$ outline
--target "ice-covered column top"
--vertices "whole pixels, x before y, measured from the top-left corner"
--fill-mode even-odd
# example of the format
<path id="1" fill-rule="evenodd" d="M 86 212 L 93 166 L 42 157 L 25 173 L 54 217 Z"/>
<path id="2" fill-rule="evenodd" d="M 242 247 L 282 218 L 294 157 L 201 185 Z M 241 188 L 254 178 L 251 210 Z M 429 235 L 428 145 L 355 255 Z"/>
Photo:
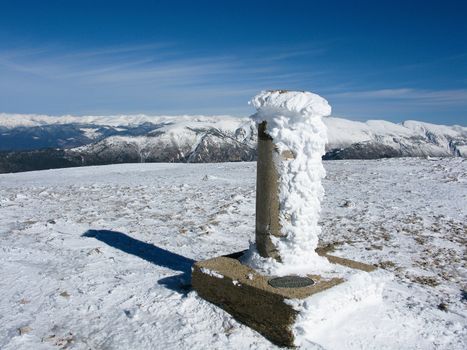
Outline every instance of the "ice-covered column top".
<path id="1" fill-rule="evenodd" d="M 295 117 L 299 119 L 305 119 L 308 117 L 323 117 L 331 115 L 331 108 L 329 104 L 325 99 L 318 95 L 310 92 L 275 90 L 273 91 L 264 91 L 257 95 L 252 99 L 251 103 L 258 111 L 258 116 L 261 120 L 274 123 L 277 115 L 285 115 L 288 117 Z"/>
<path id="2" fill-rule="evenodd" d="M 279 207 L 279 220 L 281 228 L 281 237 L 271 237 L 272 242 L 277 249 L 282 261 L 278 261 L 268 258 L 263 258 L 254 252 L 249 259 L 251 267 L 262 269 L 269 273 L 279 275 L 295 273 L 301 274 L 317 272 L 327 267 L 328 262 L 315 253 L 321 228 L 318 224 L 320 209 L 320 203 L 324 195 L 324 190 L 321 184 L 321 179 L 326 175 L 321 159 L 325 152 L 325 145 L 327 141 L 327 129 L 321 118 L 331 114 L 331 108 L 327 101 L 319 95 L 309 92 L 274 90 L 276 91 L 263 91 L 252 99 L 251 104 L 257 109 L 257 113 L 251 116 L 259 122 L 266 122 L 266 133 L 271 136 L 279 155 L 283 152 L 291 152 L 293 157 L 286 159 L 277 155 L 274 160 L 278 175 Z"/>

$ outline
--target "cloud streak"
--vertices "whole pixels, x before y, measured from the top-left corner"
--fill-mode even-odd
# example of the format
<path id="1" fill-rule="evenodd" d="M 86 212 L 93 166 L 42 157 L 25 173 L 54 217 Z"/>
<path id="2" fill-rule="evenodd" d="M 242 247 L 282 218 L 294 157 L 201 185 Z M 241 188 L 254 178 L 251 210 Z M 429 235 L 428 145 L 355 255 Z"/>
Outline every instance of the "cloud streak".
<path id="1" fill-rule="evenodd" d="M 107 111 L 111 113 L 141 112 L 146 113 L 207 113 L 244 115 L 253 112 L 246 102 L 256 93 L 263 89 L 284 88 L 316 91 L 329 99 L 338 115 L 359 119 L 382 117 L 391 119 L 391 115 L 427 111 L 434 113 L 452 110 L 453 105 L 467 111 L 467 89 L 425 89 L 408 86 L 374 89 L 365 89 L 360 81 L 353 82 L 348 75 L 340 77 L 338 68 L 323 63 L 328 48 L 316 46 L 282 48 L 278 50 L 268 47 L 263 47 L 220 54 L 206 53 L 201 50 L 182 49 L 171 43 L 136 44 L 82 49 L 73 49 L 51 45 L 37 48 L 0 50 L 0 74 L 4 78 L 0 82 L 0 106 L 9 106 L 4 112 L 80 114 Z"/>
<path id="2" fill-rule="evenodd" d="M 70 51 L 64 48 L 52 47 L 24 50 L 16 50 L 0 51 L 0 70 L 8 80 L 3 86 L 23 88 L 26 95 L 26 88 L 37 81 L 36 87 L 32 86 L 29 94 L 46 96 L 49 88 L 51 97 L 58 90 L 72 90 L 75 97 L 83 96 L 83 106 L 91 99 L 98 100 L 100 95 L 105 95 L 107 102 L 113 94 L 116 99 L 126 95 L 129 104 L 145 106 L 143 112 L 151 99 L 161 114 L 173 109 L 167 106 L 176 105 L 177 110 L 184 108 L 187 113 L 198 111 L 196 104 L 203 106 L 202 110 L 217 108 L 222 113 L 221 102 L 226 110 L 234 110 L 237 105 L 238 114 L 244 114 L 249 108 L 246 103 L 250 97 L 260 90 L 277 87 L 284 88 L 298 86 L 304 81 L 320 74 L 316 70 L 314 74 L 298 69 L 291 68 L 285 63 L 297 57 L 320 55 L 321 49 L 290 48 L 279 51 L 268 48 L 262 48 L 255 50 L 246 50 L 240 54 L 205 54 L 201 51 L 182 50 L 171 44 L 163 43 L 131 46 L 122 46 Z M 90 97 L 86 92 L 93 90 L 94 96 Z M 110 102 L 106 103 L 106 110 L 111 109 Z M 105 99 L 101 99 L 95 104 L 102 104 Z M 222 98 L 222 102 L 216 101 L 215 98 Z M 67 109 L 66 113 L 77 113 Z M 115 108 L 121 106 L 117 101 Z"/>
<path id="3" fill-rule="evenodd" d="M 396 89 L 382 89 L 378 90 L 356 91 L 336 93 L 330 95 L 334 98 L 365 100 L 372 99 L 376 100 L 399 101 L 412 101 L 420 104 L 429 105 L 441 105 L 445 104 L 452 105 L 456 104 L 457 105 L 467 106 L 467 89 L 428 90 L 409 88 L 398 88 Z"/>
<path id="4" fill-rule="evenodd" d="M 139 83 L 143 84 L 155 82 L 162 84 L 180 85 L 178 83 L 202 84 L 212 82 L 227 84 L 231 80 L 261 80 L 288 79 L 294 76 L 294 72 L 285 72 L 280 61 L 297 56 L 317 53 L 312 50 L 288 50 L 282 53 L 267 52 L 257 53 L 256 57 L 254 52 L 243 57 L 233 56 L 206 56 L 193 52 L 182 52 L 163 44 L 154 44 L 124 47 L 113 47 L 90 50 L 78 51 L 62 54 L 50 50 L 46 56 L 47 50 L 13 51 L 6 53 L 0 53 L 0 67 L 12 71 L 31 74 L 49 80 L 61 80 L 74 79 L 80 82 L 89 84 L 104 83 Z"/>

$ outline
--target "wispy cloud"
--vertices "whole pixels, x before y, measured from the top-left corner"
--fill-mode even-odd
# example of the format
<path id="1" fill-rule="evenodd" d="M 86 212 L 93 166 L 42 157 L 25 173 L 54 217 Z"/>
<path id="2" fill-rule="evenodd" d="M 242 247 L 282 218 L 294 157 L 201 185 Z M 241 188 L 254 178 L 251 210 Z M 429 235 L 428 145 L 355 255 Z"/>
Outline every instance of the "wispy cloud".
<path id="1" fill-rule="evenodd" d="M 289 63 L 297 58 L 314 57 L 321 54 L 324 49 L 317 47 L 293 47 L 277 49 L 261 47 L 251 50 L 234 51 L 228 54 L 218 54 L 192 49 L 182 49 L 170 43 L 155 43 L 141 45 L 88 48 L 82 50 L 53 46 L 41 48 L 0 50 L 0 73 L 5 78 L 0 88 L 10 89 L 16 87 L 33 96 L 30 103 L 39 96 L 48 97 L 63 91 L 73 91 L 66 99 L 82 97 L 84 105 L 92 99 L 97 105 L 107 103 L 106 110 L 112 98 L 117 99 L 121 96 L 126 96 L 129 104 L 147 106 L 150 102 L 164 113 L 170 104 L 176 105 L 177 109 L 184 108 L 186 112 L 195 111 L 194 105 L 215 108 L 222 112 L 220 105 L 232 110 L 236 104 L 241 111 L 249 110 L 246 101 L 259 90 L 273 88 L 303 88 L 303 81 L 319 76 L 323 72 L 297 67 Z M 115 108 L 119 108 L 119 101 L 115 101 Z M 222 102 L 216 101 L 220 97 Z"/>
<path id="2" fill-rule="evenodd" d="M 428 105 L 453 104 L 467 105 L 467 89 L 428 90 L 409 88 L 399 88 L 395 89 L 381 89 L 377 90 L 355 91 L 336 93 L 330 95 L 334 98 L 339 98 L 365 100 L 372 99 L 376 100 L 399 101 L 412 101 L 416 103 Z"/>
<path id="3" fill-rule="evenodd" d="M 244 115 L 253 112 L 246 102 L 261 89 L 279 88 L 309 90 L 323 94 L 333 105 L 336 114 L 357 119 L 365 119 L 377 117 L 390 118 L 394 115 L 403 115 L 407 118 L 413 118 L 427 111 L 433 114 L 453 110 L 453 106 L 458 106 L 456 115 L 460 115 L 459 110 L 467 110 L 467 89 L 423 89 L 405 85 L 393 88 L 368 89 L 360 75 L 353 79 L 351 75 L 339 74 L 339 67 L 325 64 L 326 46 L 299 46 L 277 49 L 270 47 L 260 47 L 217 54 L 200 50 L 181 48 L 172 43 L 150 43 L 137 45 L 125 45 L 80 49 L 50 45 L 36 48 L 0 50 L 0 107 L 10 106 L 7 111 L 37 113 L 90 113 L 97 111 L 163 113 L 229 113 Z"/>
<path id="4" fill-rule="evenodd" d="M 55 80 L 75 79 L 84 83 L 122 83 L 126 82 L 137 83 L 157 82 L 174 84 L 178 81 L 185 83 L 202 83 L 217 77 L 219 82 L 222 78 L 234 77 L 236 81 L 242 77 L 248 79 L 286 79 L 293 76 L 294 72 L 285 72 L 280 61 L 308 54 L 314 55 L 318 49 L 290 49 L 279 52 L 260 50 L 256 52 L 246 52 L 241 58 L 237 55 L 205 55 L 195 52 L 183 52 L 167 44 L 146 44 L 148 45 L 110 47 L 91 50 L 78 50 L 62 54 L 56 49 L 11 50 L 7 52 L 0 52 L 0 67 L 19 72 L 32 74 L 46 79 Z"/>

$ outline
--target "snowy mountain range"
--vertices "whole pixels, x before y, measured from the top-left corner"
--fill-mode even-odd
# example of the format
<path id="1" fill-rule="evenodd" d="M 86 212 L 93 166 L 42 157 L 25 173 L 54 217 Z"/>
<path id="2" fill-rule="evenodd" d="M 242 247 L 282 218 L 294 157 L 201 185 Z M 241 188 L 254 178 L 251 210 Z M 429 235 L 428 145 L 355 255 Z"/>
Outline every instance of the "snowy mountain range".
<path id="1" fill-rule="evenodd" d="M 0 114 L 0 173 L 75 166 L 143 162 L 219 162 L 256 160 L 257 127 L 251 119 L 226 116 L 152 116 L 140 115 L 124 116 L 66 116 L 58 117 L 35 115 Z M 329 139 L 325 159 L 369 159 L 395 157 L 421 157 L 432 156 L 439 157 L 454 156 L 467 157 L 467 127 L 457 126 L 445 126 L 413 121 L 408 121 L 398 124 L 380 120 L 361 122 L 332 117 L 325 118 Z"/>

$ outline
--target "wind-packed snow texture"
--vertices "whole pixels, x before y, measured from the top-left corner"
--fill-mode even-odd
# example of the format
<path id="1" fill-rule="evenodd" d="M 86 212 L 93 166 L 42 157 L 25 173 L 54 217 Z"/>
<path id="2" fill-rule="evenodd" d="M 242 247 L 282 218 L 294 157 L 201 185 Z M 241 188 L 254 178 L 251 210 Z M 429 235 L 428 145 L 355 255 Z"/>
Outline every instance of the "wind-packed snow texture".
<path id="1" fill-rule="evenodd" d="M 291 304 L 298 313 L 297 319 L 293 326 L 293 331 L 295 335 L 295 345 L 300 346 L 306 345 L 309 341 L 318 337 L 320 332 L 326 331 L 331 332 L 339 328 L 336 323 L 347 318 L 353 313 L 358 313 L 362 308 L 377 307 L 382 303 L 382 295 L 386 281 L 390 278 L 389 274 L 378 270 L 370 273 L 353 271 L 351 275 L 347 278 L 347 281 L 321 293 L 316 294 L 308 298 L 300 300 L 287 300 L 287 304 Z"/>
<path id="2" fill-rule="evenodd" d="M 278 175 L 279 215 L 282 237 L 278 238 L 271 236 L 281 258 L 281 262 L 265 259 L 263 268 L 271 274 L 276 275 L 319 273 L 328 268 L 327 260 L 319 256 L 315 251 L 318 245 L 318 237 L 321 231 L 318 222 L 321 207 L 320 203 L 324 195 L 321 179 L 325 176 L 325 170 L 322 164 L 322 157 L 325 153 L 325 145 L 327 141 L 327 134 L 326 127 L 321 118 L 331 114 L 331 108 L 326 100 L 318 95 L 309 92 L 279 91 L 266 91 L 255 96 L 251 102 L 258 112 L 253 117 L 259 122 L 266 121 L 266 132 L 272 137 L 274 145 L 279 149 L 274 159 Z M 281 154 L 288 151 L 292 152 L 293 158 L 284 160 Z M 257 267 L 258 256 L 253 264 Z"/>
<path id="3" fill-rule="evenodd" d="M 0 349 L 5 350 L 55 349 L 194 349 L 278 349 L 257 333 L 235 321 L 228 313 L 198 297 L 188 286 L 192 262 L 246 249 L 254 237 L 255 215 L 255 162 L 209 164 L 133 164 L 75 168 L 0 175 Z M 308 319 L 315 327 L 302 343 L 303 349 L 443 349 L 462 350 L 467 348 L 466 335 L 467 269 L 465 264 L 467 221 L 467 161 L 461 158 L 437 159 L 402 158 L 398 159 L 324 162 L 327 174 L 322 183 L 326 191 L 322 204 L 320 245 L 334 250 L 333 254 L 376 265 L 394 275 L 394 281 L 387 281 L 382 300 L 350 313 L 324 313 L 318 319 Z M 315 303 L 301 306 L 312 309 Z"/>

